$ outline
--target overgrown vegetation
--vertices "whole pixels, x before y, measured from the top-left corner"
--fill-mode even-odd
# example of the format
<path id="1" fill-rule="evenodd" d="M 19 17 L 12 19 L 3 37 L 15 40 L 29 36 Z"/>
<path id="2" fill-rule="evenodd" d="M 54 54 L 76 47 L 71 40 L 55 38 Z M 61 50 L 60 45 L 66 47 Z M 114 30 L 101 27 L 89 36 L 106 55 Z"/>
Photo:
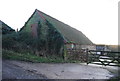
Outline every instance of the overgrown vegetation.
<path id="1" fill-rule="evenodd" d="M 16 39 L 17 41 L 15 33 L 11 33 L 13 34 L 2 35 L 2 45 L 4 49 L 13 49 L 14 45 L 17 43 Z"/>
<path id="2" fill-rule="evenodd" d="M 23 45 L 25 50 L 29 50 L 27 49 L 32 50 L 30 51 L 38 56 L 43 56 L 48 57 L 52 55 L 54 55 L 58 56 L 63 57 L 63 50 L 64 40 L 62 36 L 61 35 L 57 30 L 50 22 L 46 20 L 46 22 L 44 23 L 39 22 L 41 21 L 36 22 L 38 27 L 36 27 L 37 29 L 37 37 L 33 37 L 32 33 L 30 32 L 22 31 L 21 29 L 20 33 L 19 31 L 17 35 L 18 39 L 17 42 L 22 45 Z M 19 49 L 21 49 L 21 48 L 20 46 Z M 19 50 L 21 51 L 23 50 Z"/>
<path id="3" fill-rule="evenodd" d="M 4 48 L 2 51 L 3 55 L 3 59 L 17 60 L 24 61 L 32 62 L 45 63 L 76 63 L 80 61 L 71 60 L 68 60 L 66 61 L 62 58 L 54 56 L 46 57 L 39 57 L 31 53 L 20 53 L 8 50 L 4 50 Z"/>
<path id="4" fill-rule="evenodd" d="M 49 48 L 49 53 L 50 53 L 53 54 L 51 53 L 57 54 L 61 54 L 59 53 L 61 48 L 62 46 L 63 48 L 64 41 L 63 43 L 64 40 L 62 36 L 61 35 L 57 30 L 50 22 L 46 20 L 46 25 L 49 27 L 47 41 L 48 39 L 47 43 L 48 41 L 48 48 L 49 46 L 48 50 Z"/>
<path id="5" fill-rule="evenodd" d="M 10 27 L 6 24 L 4 22 L 0 21 L 2 24 L 2 34 L 4 35 L 5 34 L 9 34 L 15 32 L 15 30 Z"/>
<path id="6" fill-rule="evenodd" d="M 13 32 L 7 33 L 8 32 L 10 27 L 7 27 L 5 31 L 2 29 L 4 33 L 5 33 L 7 34 L 3 34 L 2 41 L 3 41 L 2 44 L 2 48 L 4 49 L 3 54 L 4 57 L 8 59 L 10 59 L 8 58 L 18 60 L 22 59 L 20 60 L 25 60 L 26 57 L 28 61 L 29 60 L 34 60 L 39 58 L 40 59 L 44 59 L 42 60 L 49 59 L 49 60 L 45 60 L 48 62 L 54 61 L 54 58 L 55 59 L 59 59 L 57 60 L 60 62 L 60 61 L 63 62 L 63 58 L 62 51 L 60 55 L 61 48 L 63 45 L 63 39 L 61 35 L 50 22 L 46 20 L 46 22 L 44 24 L 39 21 L 38 22 L 37 33 L 38 37 L 33 37 L 31 32 L 21 31 L 17 32 Z M 36 58 L 33 59 L 29 58 L 32 57 L 31 54 Z M 62 58 L 62 60 L 60 60 L 59 58 Z M 41 62 L 45 62 L 41 60 L 40 60 Z M 53 59 L 53 60 L 50 60 L 51 59 L 49 58 Z M 13 30 L 12 27 L 11 30 Z M 58 58 L 56 57 L 60 57 Z M 58 61 L 56 60 L 55 61 Z"/>

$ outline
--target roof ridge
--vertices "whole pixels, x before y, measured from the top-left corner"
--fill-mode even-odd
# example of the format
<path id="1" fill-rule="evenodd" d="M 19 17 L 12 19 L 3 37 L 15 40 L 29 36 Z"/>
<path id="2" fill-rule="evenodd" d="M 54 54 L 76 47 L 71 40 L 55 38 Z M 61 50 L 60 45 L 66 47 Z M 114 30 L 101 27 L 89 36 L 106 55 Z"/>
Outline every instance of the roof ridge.
<path id="1" fill-rule="evenodd" d="M 92 42 L 87 36 L 83 34 L 84 33 L 79 30 L 63 22 L 58 20 L 55 18 L 49 15 L 48 15 L 45 13 L 37 9 L 35 10 L 39 12 L 46 18 L 45 16 L 47 16 L 56 21 L 69 27 L 69 29 L 73 29 L 71 30 L 77 33 L 80 32 L 82 37 L 85 38 L 87 39 L 85 40 L 90 40 L 88 41 Z"/>
<path id="2" fill-rule="evenodd" d="M 43 15 L 42 15 L 40 11 L 36 10 L 37 13 L 38 11 L 38 13 L 43 20 L 46 21 L 46 20 Z"/>
<path id="3" fill-rule="evenodd" d="M 61 23 L 66 24 L 64 25 L 70 26 L 70 28 L 74 29 L 80 32 L 81 32 L 81 31 L 65 23 L 49 15 L 48 15 L 45 13 L 37 9 L 34 10 L 37 11 L 46 15 L 46 16 L 50 16 L 49 17 L 56 20 Z"/>

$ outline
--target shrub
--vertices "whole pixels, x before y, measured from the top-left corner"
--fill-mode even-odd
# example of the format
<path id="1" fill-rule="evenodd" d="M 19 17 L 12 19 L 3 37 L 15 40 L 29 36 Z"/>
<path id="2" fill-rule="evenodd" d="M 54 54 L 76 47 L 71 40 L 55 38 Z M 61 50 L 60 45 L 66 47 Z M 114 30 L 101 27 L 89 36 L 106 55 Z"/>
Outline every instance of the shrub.
<path id="1" fill-rule="evenodd" d="M 2 36 L 2 47 L 5 49 L 13 49 L 13 48 L 16 44 L 17 42 L 16 33 L 11 33 L 13 34 L 7 34 Z"/>

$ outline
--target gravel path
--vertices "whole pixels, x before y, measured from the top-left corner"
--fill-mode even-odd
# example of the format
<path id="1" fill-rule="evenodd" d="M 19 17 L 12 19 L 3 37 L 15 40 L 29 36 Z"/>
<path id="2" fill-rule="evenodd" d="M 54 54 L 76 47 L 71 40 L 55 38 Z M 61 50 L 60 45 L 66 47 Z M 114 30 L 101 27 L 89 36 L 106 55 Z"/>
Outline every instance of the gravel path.
<path id="1" fill-rule="evenodd" d="M 107 69 L 100 67 L 86 65 L 74 63 L 62 63 L 64 64 L 60 63 L 56 64 L 50 63 L 35 63 L 20 61 L 11 61 L 7 60 L 3 62 L 3 78 L 15 78 L 19 79 L 23 78 L 24 80 L 24 78 L 33 79 L 46 78 L 41 75 L 45 75 L 47 78 L 52 79 L 108 79 L 113 76 Z"/>
<path id="2" fill-rule="evenodd" d="M 18 65 L 16 65 L 8 61 L 3 61 L 2 66 L 2 78 L 5 79 L 46 79 L 46 77 L 40 74 L 37 74 L 29 70 L 26 70 L 22 68 Z"/>

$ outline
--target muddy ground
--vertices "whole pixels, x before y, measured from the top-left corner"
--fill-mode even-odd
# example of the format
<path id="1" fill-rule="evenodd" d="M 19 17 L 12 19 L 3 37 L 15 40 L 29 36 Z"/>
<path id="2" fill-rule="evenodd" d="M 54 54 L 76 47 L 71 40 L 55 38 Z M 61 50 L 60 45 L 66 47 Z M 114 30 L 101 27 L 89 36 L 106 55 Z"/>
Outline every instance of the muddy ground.
<path id="1" fill-rule="evenodd" d="M 114 76 L 109 70 L 113 69 L 110 67 L 100 66 L 90 65 L 75 63 L 36 63 L 20 61 L 4 60 L 2 64 L 2 71 L 3 79 L 108 79 Z M 116 70 L 118 69 L 116 68 L 112 68 Z"/>

